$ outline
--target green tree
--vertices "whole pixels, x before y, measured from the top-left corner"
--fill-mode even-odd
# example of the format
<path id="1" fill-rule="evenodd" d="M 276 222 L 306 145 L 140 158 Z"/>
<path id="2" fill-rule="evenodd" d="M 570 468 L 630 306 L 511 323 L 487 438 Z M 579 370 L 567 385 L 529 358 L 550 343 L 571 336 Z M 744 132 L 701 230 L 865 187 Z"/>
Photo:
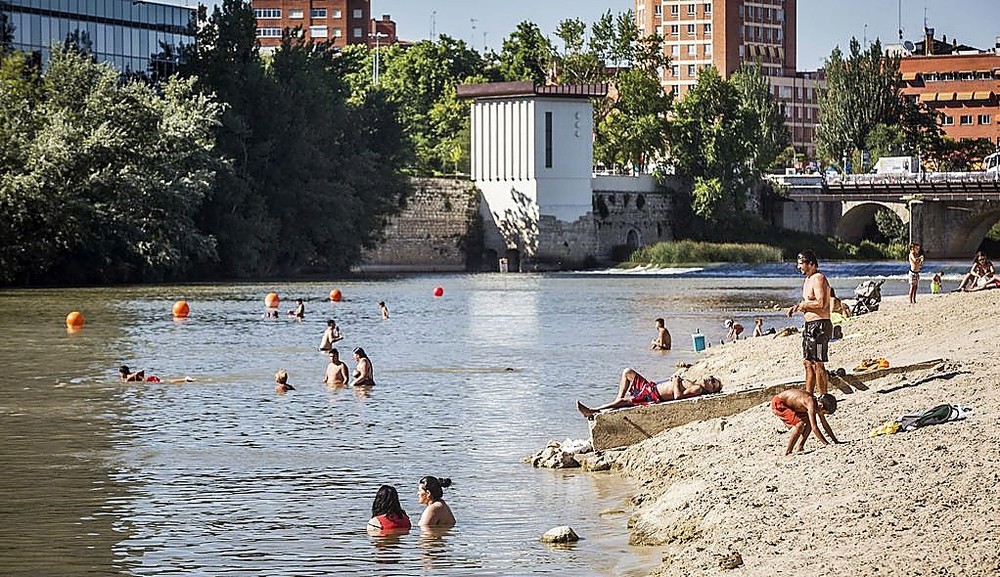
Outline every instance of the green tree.
<path id="1" fill-rule="evenodd" d="M 73 51 L 54 51 L 44 76 L 35 88 L 32 81 L 8 84 L 8 58 L 4 57 L 4 85 L 26 101 L 19 112 L 26 117 L 17 123 L 2 122 L 4 128 L 18 132 L 4 162 L 18 161 L 0 176 L 0 268 L 3 282 L 114 282 L 179 278 L 195 263 L 214 258 L 214 240 L 196 227 L 195 217 L 206 193 L 210 190 L 215 164 L 212 133 L 221 109 L 212 99 L 195 94 L 192 81 L 170 81 L 158 93 L 142 83 L 120 82 L 118 71 Z M 10 115 L 9 101 L 2 98 L 3 117 Z"/>
<path id="2" fill-rule="evenodd" d="M 696 215 L 710 221 L 728 220 L 744 209 L 747 189 L 754 182 L 756 169 L 751 166 L 756 145 L 751 140 L 760 134 L 761 121 L 750 113 L 750 107 L 743 104 L 739 91 L 733 84 L 722 79 L 715 67 L 707 67 L 700 72 L 696 85 L 675 105 L 675 114 L 671 124 L 671 154 L 678 171 L 696 179 L 692 205 Z"/>
<path id="3" fill-rule="evenodd" d="M 775 166 L 783 152 L 790 144 L 790 134 L 783 114 L 771 90 L 770 83 L 763 75 L 759 64 L 751 66 L 743 66 L 728 80 L 737 90 L 740 102 L 740 108 L 749 124 L 750 133 L 748 143 L 751 153 L 747 163 L 748 167 L 752 172 L 752 178 L 757 179 L 764 171 Z"/>
<path id="4" fill-rule="evenodd" d="M 816 132 L 816 140 L 821 153 L 831 160 L 839 160 L 843 154 L 864 150 L 870 133 L 879 124 L 892 125 L 898 123 L 901 112 L 901 100 L 899 86 L 899 56 L 884 52 L 878 39 L 864 51 L 856 38 L 851 38 L 849 53 L 846 57 L 838 46 L 833 50 L 825 65 L 826 87 L 819 92 L 820 113 L 823 120 Z"/>
<path id="5" fill-rule="evenodd" d="M 0 10 L 0 56 L 4 55 L 12 50 L 15 29 L 13 25 L 10 21 L 6 11 Z"/>
<path id="6" fill-rule="evenodd" d="M 544 84 L 548 76 L 548 71 L 552 56 L 552 47 L 550 42 L 542 33 L 536 24 L 529 21 L 522 21 L 512 33 L 504 40 L 500 54 L 498 54 L 500 74 L 504 81 L 531 81 L 538 85 Z"/>
<path id="7" fill-rule="evenodd" d="M 381 84 L 399 111 L 399 118 L 412 149 L 414 159 L 412 168 L 418 173 L 432 173 L 450 170 L 452 143 L 441 143 L 442 138 L 453 139 L 469 125 L 469 103 L 453 101 L 454 86 L 476 78 L 485 78 L 486 65 L 480 54 L 466 45 L 464 41 L 441 35 L 436 42 L 422 41 L 407 49 L 395 46 L 383 52 L 384 62 Z"/>

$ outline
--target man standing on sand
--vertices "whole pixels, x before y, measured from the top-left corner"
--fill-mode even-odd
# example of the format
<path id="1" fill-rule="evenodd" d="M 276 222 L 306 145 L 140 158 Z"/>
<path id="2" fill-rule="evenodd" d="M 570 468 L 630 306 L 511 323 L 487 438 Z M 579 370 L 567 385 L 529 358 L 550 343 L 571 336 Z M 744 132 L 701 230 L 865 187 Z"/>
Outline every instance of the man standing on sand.
<path id="1" fill-rule="evenodd" d="M 828 377 L 824 363 L 828 361 L 828 345 L 833 332 L 833 326 L 830 319 L 831 297 L 831 288 L 826 278 L 818 269 L 818 263 L 815 253 L 809 249 L 799 254 L 797 258 L 797 267 L 805 277 L 803 288 L 803 300 L 789 308 L 787 312 L 789 318 L 799 311 L 804 314 L 805 325 L 803 331 L 803 347 L 805 374 L 805 390 L 812 395 L 817 389 L 822 396 L 828 393 Z"/>
<path id="2" fill-rule="evenodd" d="M 786 455 L 790 455 L 798 440 L 797 450 L 801 453 L 805 442 L 811 432 L 815 432 L 816 437 L 825 445 L 830 445 L 817 426 L 817 417 L 833 443 L 839 443 L 835 436 L 824 415 L 834 413 L 837 406 L 836 398 L 829 394 L 821 395 L 818 399 L 811 394 L 799 389 L 788 389 L 772 398 L 772 411 L 792 432 L 786 450 Z"/>
<path id="3" fill-rule="evenodd" d="M 911 243 L 908 259 L 909 263 L 909 301 L 912 305 L 916 303 L 916 295 L 920 277 L 920 271 L 924 261 L 920 243 Z"/>
<path id="4" fill-rule="evenodd" d="M 665 322 L 663 318 L 657 318 L 655 321 L 657 335 L 651 342 L 650 348 L 653 350 L 671 350 L 671 335 L 665 327 Z"/>

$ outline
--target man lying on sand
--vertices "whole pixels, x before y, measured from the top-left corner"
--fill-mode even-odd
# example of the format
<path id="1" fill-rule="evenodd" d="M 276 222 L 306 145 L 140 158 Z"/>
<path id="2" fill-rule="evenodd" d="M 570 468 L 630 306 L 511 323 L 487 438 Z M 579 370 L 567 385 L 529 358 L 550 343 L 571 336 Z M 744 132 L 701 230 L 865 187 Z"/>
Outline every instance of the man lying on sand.
<path id="1" fill-rule="evenodd" d="M 798 440 L 797 450 L 801 453 L 805 442 L 811 432 L 815 432 L 816 437 L 825 445 L 830 444 L 817 427 L 817 417 L 825 430 L 834 443 L 839 443 L 834 434 L 824 415 L 834 413 L 837 405 L 836 398 L 829 394 L 824 394 L 817 398 L 810 393 L 800 389 L 794 388 L 783 391 L 772 399 L 772 411 L 792 432 L 785 455 L 791 454 L 794 446 Z"/>
<path id="2" fill-rule="evenodd" d="M 682 378 L 678 375 L 674 375 L 670 380 L 659 383 L 653 382 L 646 379 L 631 368 L 625 368 L 622 373 L 620 381 L 618 394 L 612 402 L 595 408 L 590 408 L 577 401 L 577 410 L 585 417 L 589 419 L 598 412 L 611 409 L 642 405 L 694 397 L 704 394 L 721 392 L 722 384 L 718 378 L 710 376 L 699 383 Z"/>

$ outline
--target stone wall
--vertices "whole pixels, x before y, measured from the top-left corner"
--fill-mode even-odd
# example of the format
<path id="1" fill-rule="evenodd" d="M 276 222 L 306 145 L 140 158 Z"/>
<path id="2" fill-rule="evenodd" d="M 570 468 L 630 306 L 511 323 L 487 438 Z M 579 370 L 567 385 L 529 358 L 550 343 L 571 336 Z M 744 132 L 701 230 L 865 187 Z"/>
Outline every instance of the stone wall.
<path id="1" fill-rule="evenodd" d="M 471 181 L 463 179 L 411 178 L 413 193 L 409 196 L 406 208 L 388 224 L 383 235 L 384 240 L 376 248 L 365 251 L 360 271 L 464 271 L 471 265 L 467 260 L 467 246 L 475 247 L 473 251 L 477 257 L 481 249 L 481 223 L 478 210 L 480 195 Z"/>

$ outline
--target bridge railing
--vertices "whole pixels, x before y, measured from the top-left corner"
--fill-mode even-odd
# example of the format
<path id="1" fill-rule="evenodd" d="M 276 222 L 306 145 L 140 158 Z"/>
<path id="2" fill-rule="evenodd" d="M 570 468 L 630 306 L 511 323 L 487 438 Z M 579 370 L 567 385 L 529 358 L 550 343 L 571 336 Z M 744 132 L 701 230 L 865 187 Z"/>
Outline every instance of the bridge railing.
<path id="1" fill-rule="evenodd" d="M 826 187 L 843 188 L 858 188 L 877 187 L 886 185 L 933 184 L 995 183 L 1000 182 L 1000 174 L 996 173 L 976 172 L 923 172 L 917 173 L 861 174 L 828 174 L 823 176 Z"/>

